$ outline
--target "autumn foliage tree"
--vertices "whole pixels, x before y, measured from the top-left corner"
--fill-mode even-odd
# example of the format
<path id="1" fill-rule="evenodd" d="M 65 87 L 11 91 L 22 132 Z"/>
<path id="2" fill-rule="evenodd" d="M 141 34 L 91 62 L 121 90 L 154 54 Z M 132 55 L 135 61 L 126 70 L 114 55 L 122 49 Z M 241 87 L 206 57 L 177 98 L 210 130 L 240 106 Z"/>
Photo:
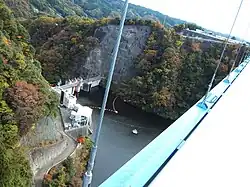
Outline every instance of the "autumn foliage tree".
<path id="1" fill-rule="evenodd" d="M 78 137 L 77 140 L 77 142 L 83 144 L 85 140 L 85 138 L 81 136 L 82 137 Z"/>
<path id="2" fill-rule="evenodd" d="M 39 91 L 38 87 L 28 83 L 24 81 L 18 81 L 14 86 L 7 89 L 5 93 L 5 97 L 8 104 L 12 107 L 15 112 L 16 117 L 18 121 L 20 134 L 22 135 L 27 133 L 31 127 L 33 123 L 34 123 L 38 120 L 42 113 L 42 107 L 44 103 L 44 98 L 42 94 Z"/>
<path id="3" fill-rule="evenodd" d="M 5 4 L 3 0 L 0 0 L 0 166 L 0 186 L 7 187 L 11 187 L 15 186 L 24 187 L 31 186 L 32 176 L 30 167 L 26 151 L 20 143 L 20 135 L 24 135 L 37 120 L 44 115 L 49 114 L 54 110 L 57 105 L 56 95 L 50 89 L 48 84 L 41 74 L 41 68 L 38 61 L 34 60 L 34 48 L 29 43 L 29 35 L 25 28 L 16 20 L 12 12 Z M 11 4 L 14 2 L 10 1 L 8 2 Z M 21 2 L 15 1 L 19 4 Z"/>

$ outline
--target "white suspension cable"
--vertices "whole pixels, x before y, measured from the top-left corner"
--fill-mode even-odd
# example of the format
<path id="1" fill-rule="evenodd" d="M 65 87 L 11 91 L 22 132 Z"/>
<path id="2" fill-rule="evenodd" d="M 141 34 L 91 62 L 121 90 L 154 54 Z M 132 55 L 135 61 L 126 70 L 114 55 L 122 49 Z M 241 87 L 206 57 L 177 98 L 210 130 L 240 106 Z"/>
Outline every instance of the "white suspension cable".
<path id="1" fill-rule="evenodd" d="M 206 100 L 209 92 L 210 92 L 211 89 L 215 78 L 218 70 L 222 61 L 225 52 L 230 38 L 234 27 L 239 14 L 241 8 L 244 0 L 241 0 L 241 2 L 238 9 L 234 20 L 228 36 L 227 38 L 222 52 L 220 58 L 213 75 L 209 85 L 208 88 L 208 89 L 202 102 L 198 104 L 201 108 L 205 108 L 206 109 L 207 107 L 205 103 Z"/>

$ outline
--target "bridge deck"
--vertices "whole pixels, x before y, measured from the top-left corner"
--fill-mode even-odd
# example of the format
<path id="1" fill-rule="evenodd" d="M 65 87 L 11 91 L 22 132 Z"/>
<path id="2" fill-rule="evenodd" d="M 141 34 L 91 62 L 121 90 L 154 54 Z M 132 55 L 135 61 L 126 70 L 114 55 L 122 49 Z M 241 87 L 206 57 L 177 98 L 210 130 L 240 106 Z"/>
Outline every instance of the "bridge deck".
<path id="1" fill-rule="evenodd" d="M 250 64 L 249 66 L 250 56 L 244 62 L 231 73 L 229 81 L 234 83 L 230 86 L 226 78 L 213 88 L 210 92 L 206 102 L 207 108 L 199 107 L 204 97 L 193 106 L 157 137 L 117 171 L 99 186 L 104 187 L 141 187 L 147 185 L 154 179 L 152 186 L 181 186 L 182 176 L 192 173 L 200 174 L 204 171 L 203 178 L 209 178 L 209 167 L 207 170 L 205 165 L 196 170 L 196 161 L 200 167 L 199 158 L 206 164 L 215 170 L 220 166 L 219 161 L 213 160 L 213 155 L 227 155 L 229 150 L 224 150 L 227 146 L 232 147 L 232 151 L 238 151 L 233 147 L 238 145 L 240 140 L 235 141 L 233 137 L 242 136 L 237 134 L 238 128 L 243 128 L 239 125 L 241 117 L 241 110 L 247 111 L 245 106 L 250 103 L 247 97 L 249 90 L 245 90 L 244 86 L 247 86 L 247 75 L 250 71 Z M 168 172 L 168 163 L 159 175 L 159 170 L 165 163 L 174 160 L 176 155 L 184 155 L 179 159 L 182 159 L 183 168 L 173 168 L 172 171 L 181 171 L 184 173 Z M 190 152 L 178 153 L 184 150 L 180 148 L 184 140 L 190 141 L 188 138 L 191 133 L 197 126 L 201 135 L 195 135 L 198 129 L 191 137 L 198 136 L 195 140 L 194 145 L 191 144 Z M 191 182 L 198 179 L 193 175 L 191 181 L 187 176 L 185 183 Z M 205 186 L 199 183 L 191 186 Z M 188 171 L 193 168 L 198 173 Z M 172 180 L 172 176 L 168 177 L 170 174 L 175 176 L 175 180 Z M 217 151 L 213 144 L 219 145 Z M 186 169 L 184 164 L 187 164 L 190 168 Z M 221 165 L 223 171 L 228 169 Z M 190 158 L 187 156 L 184 154 L 190 154 Z M 169 185 L 167 181 L 166 178 L 169 178 Z M 197 158 L 193 156 L 198 154 Z M 207 128 L 211 129 L 206 132 Z M 205 151 L 207 154 L 202 155 Z M 157 173 L 158 177 L 154 178 Z M 233 117 L 235 119 L 229 121 Z M 191 183 L 186 185 L 189 187 Z M 205 136 L 207 133 L 210 136 Z M 196 159 L 190 160 L 194 157 Z M 207 116 L 210 116 L 207 120 Z M 232 135 L 235 131 L 236 133 Z M 204 135 L 204 140 L 202 139 Z M 187 143 L 184 147 L 188 145 Z M 176 182 L 177 180 L 180 184 Z"/>
<path id="2" fill-rule="evenodd" d="M 231 186 L 250 187 L 250 179 L 249 175 L 250 169 L 250 120 L 248 115 L 250 115 L 250 82 L 250 65 L 247 65 L 229 89 L 225 92 L 223 96 L 191 135 L 180 149 L 161 171 L 156 177 L 150 185 L 152 187 L 162 187 L 166 186 L 177 187 L 189 186 L 196 187 L 227 187 Z"/>

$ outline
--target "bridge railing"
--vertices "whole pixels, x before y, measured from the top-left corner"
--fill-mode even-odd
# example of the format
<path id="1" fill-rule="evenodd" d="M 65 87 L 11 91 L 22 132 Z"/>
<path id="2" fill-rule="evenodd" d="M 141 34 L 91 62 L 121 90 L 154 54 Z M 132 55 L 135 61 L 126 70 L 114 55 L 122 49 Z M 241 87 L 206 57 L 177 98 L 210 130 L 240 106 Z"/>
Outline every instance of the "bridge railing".
<path id="1" fill-rule="evenodd" d="M 150 182 L 153 178 L 159 171 L 178 150 L 183 144 L 189 136 L 202 120 L 208 113 L 209 111 L 223 95 L 243 70 L 246 66 L 250 60 L 249 56 L 243 63 L 242 63 L 230 74 L 229 81 L 226 81 L 227 77 L 223 80 L 210 91 L 206 101 L 205 101 L 208 107 L 204 109 L 198 106 L 199 103 L 203 101 L 204 97 L 200 100 L 170 126 L 157 137 L 137 154 L 125 164 L 110 177 L 99 186 L 102 187 L 140 187 L 144 186 Z"/>

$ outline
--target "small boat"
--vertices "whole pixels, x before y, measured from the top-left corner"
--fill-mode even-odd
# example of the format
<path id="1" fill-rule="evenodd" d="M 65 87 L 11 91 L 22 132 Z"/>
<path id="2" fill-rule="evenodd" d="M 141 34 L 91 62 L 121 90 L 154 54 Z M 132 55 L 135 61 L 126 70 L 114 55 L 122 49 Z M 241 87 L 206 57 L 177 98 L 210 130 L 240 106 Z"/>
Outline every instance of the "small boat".
<path id="1" fill-rule="evenodd" d="M 138 134 L 138 131 L 135 129 L 134 130 L 133 128 L 132 133 L 136 135 Z"/>

